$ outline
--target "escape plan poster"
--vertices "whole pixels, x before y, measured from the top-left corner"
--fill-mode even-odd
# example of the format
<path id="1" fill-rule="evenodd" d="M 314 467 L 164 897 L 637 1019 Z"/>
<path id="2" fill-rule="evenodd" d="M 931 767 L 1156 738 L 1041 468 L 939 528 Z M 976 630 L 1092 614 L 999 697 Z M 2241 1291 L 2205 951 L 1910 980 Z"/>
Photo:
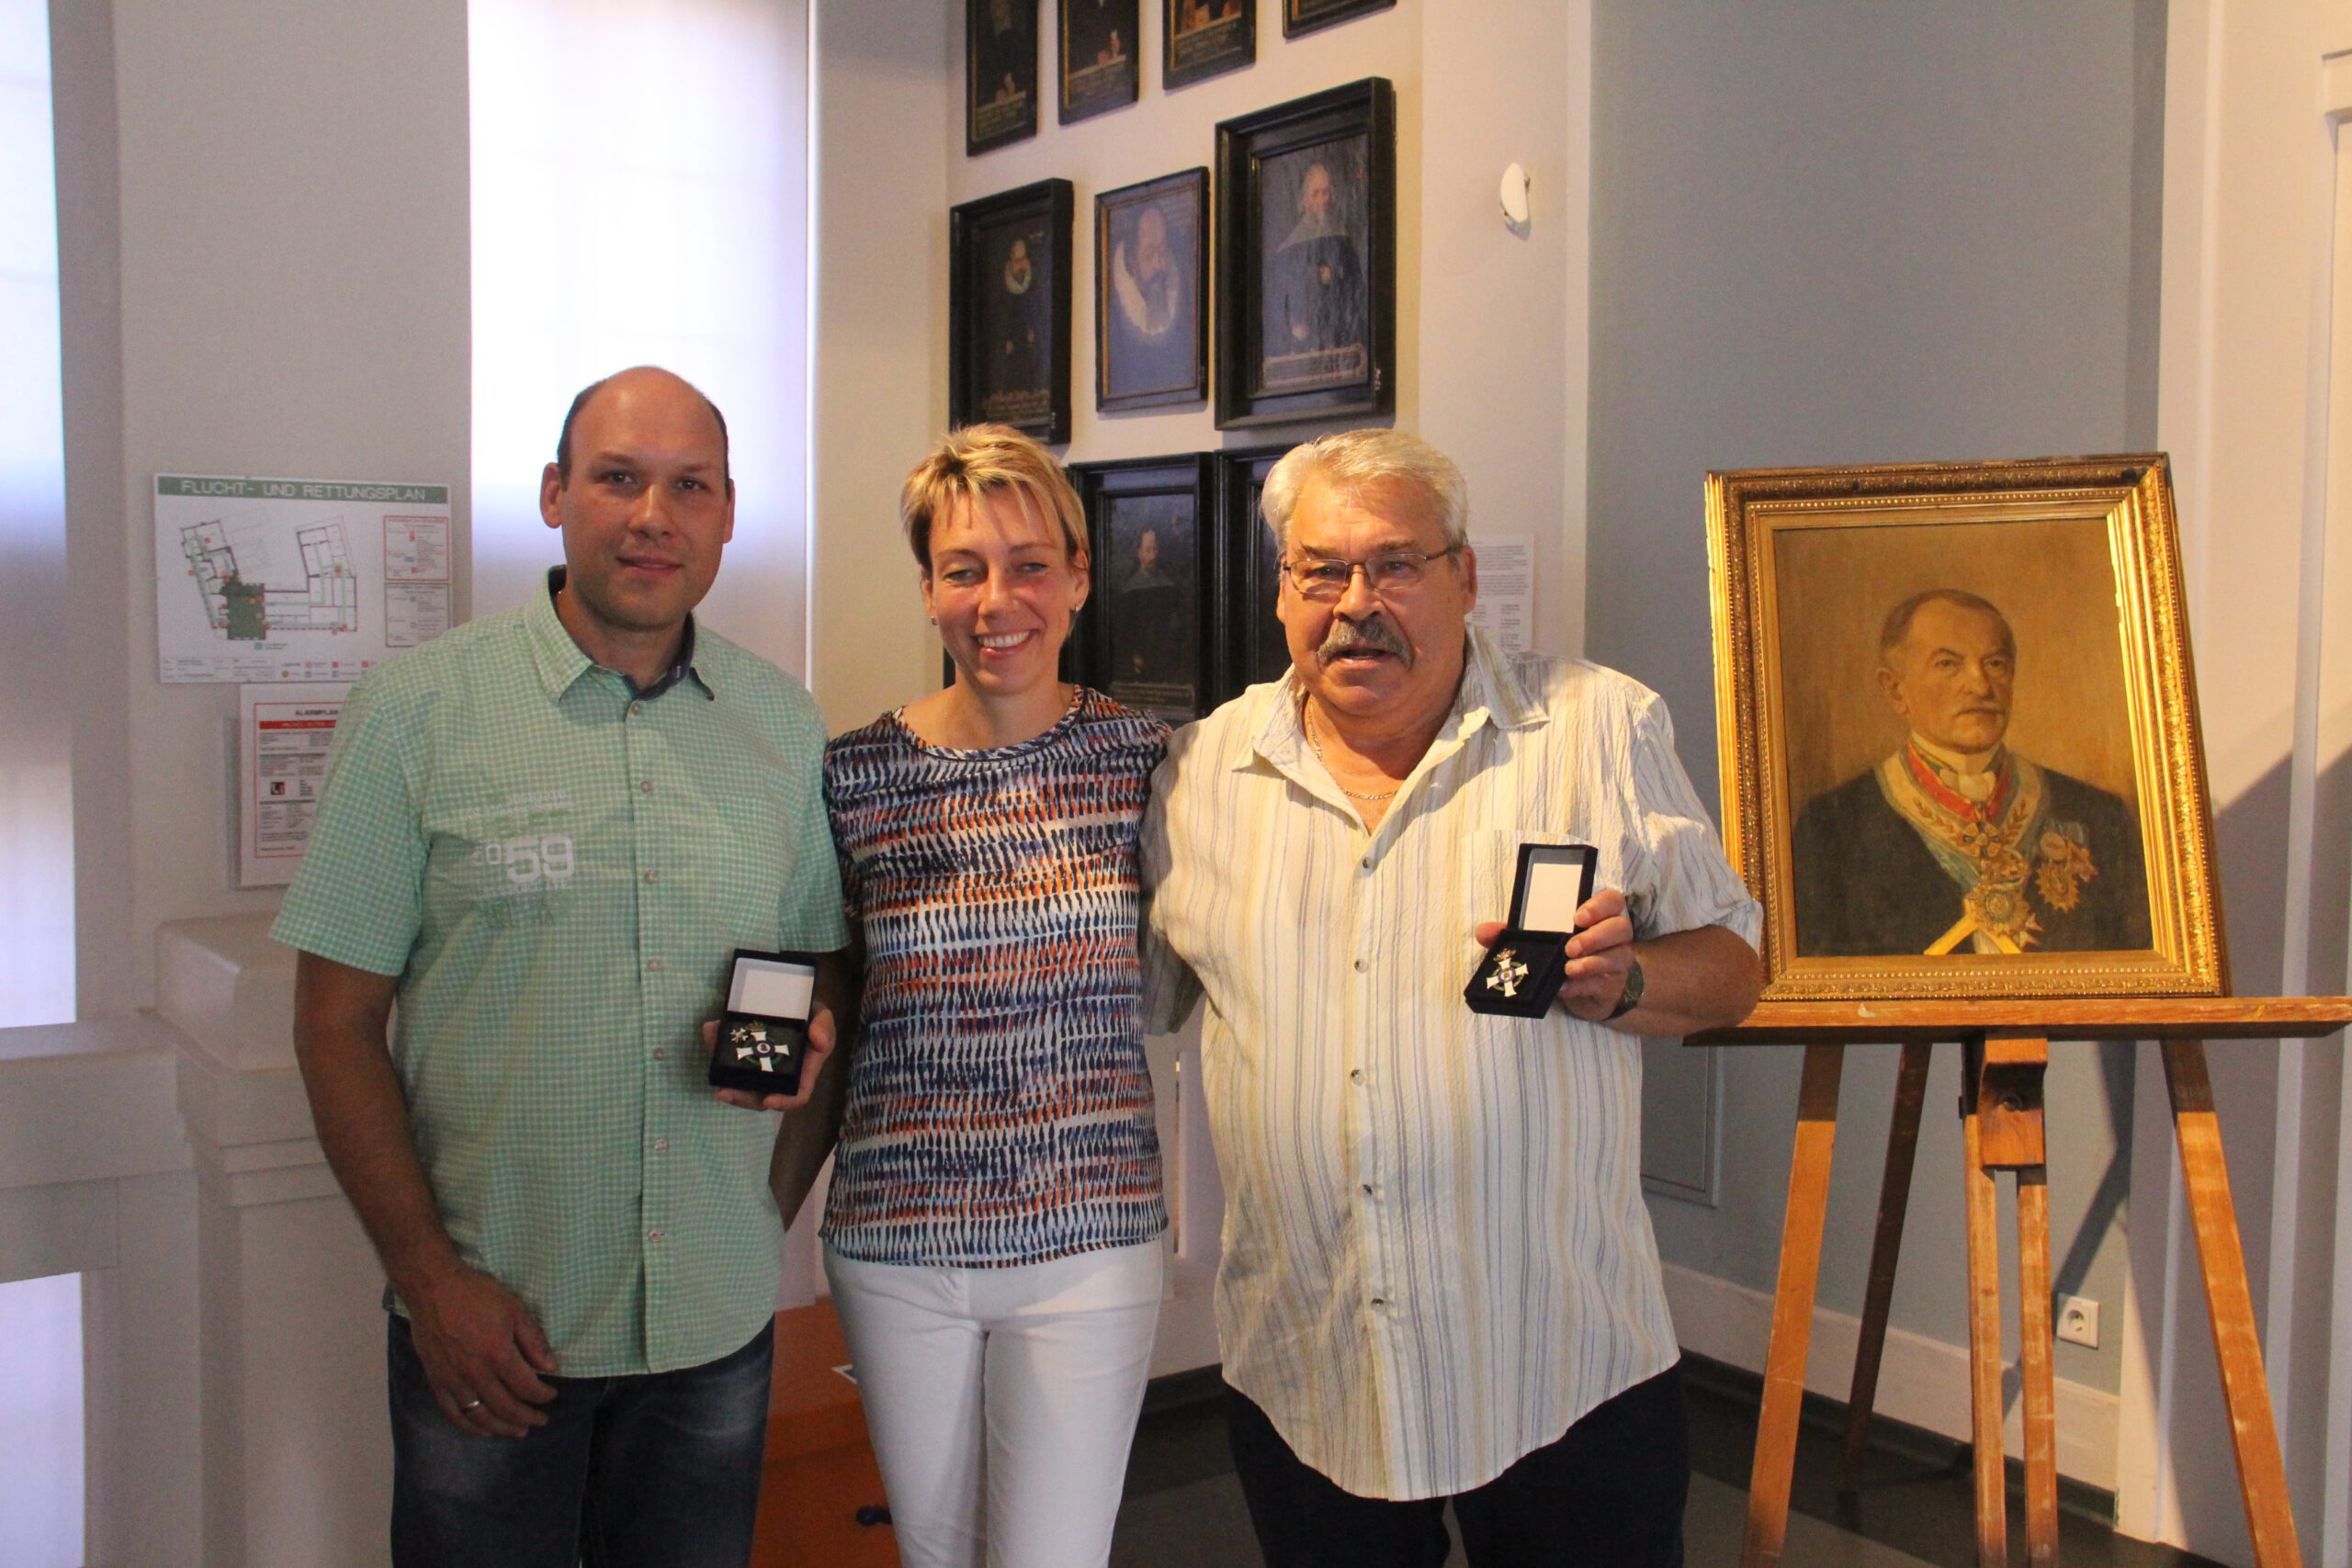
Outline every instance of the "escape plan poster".
<path id="1" fill-rule="evenodd" d="M 349 686 L 342 683 L 280 682 L 241 687 L 240 887 L 282 886 L 289 883 L 308 847 L 330 746 Z"/>
<path id="2" fill-rule="evenodd" d="M 279 479 L 160 475 L 155 479 L 154 522 L 160 679 L 166 682 L 351 682 L 391 654 L 429 640 L 451 624 L 453 547 L 447 486 Z"/>

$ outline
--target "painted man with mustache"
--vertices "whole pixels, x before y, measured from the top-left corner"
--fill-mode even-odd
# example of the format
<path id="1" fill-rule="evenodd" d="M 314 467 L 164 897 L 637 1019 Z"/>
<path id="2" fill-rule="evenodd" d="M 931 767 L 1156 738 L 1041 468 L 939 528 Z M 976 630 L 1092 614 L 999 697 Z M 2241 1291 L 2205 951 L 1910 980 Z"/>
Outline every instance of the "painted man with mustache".
<path id="1" fill-rule="evenodd" d="M 1804 956 L 2137 950 L 2150 945 L 2149 909 L 2139 830 L 2130 807 L 2118 795 L 2021 757 L 2006 746 L 2018 658 L 2015 636 L 2001 611 L 1976 594 L 1938 587 L 1897 604 L 1882 628 L 1878 684 L 1892 711 L 1909 727 L 1905 746 L 1868 771 L 1806 803 L 1792 835 L 1798 953 Z"/>
<path id="2" fill-rule="evenodd" d="M 1505 653 L 1465 622 L 1478 587 L 1462 474 L 1442 452 L 1402 432 L 1365 429 L 1297 446 L 1268 476 L 1261 507 L 1282 549 L 1278 613 L 1294 665 L 1174 737 L 1145 822 L 1145 1018 L 1172 1031 L 1204 995 L 1204 1080 L 1227 1202 L 1216 1309 L 1237 1469 L 1269 1568 L 1444 1562 L 1451 1501 L 1469 1562 L 1679 1565 L 1688 1462 L 1676 1345 L 1638 1179 L 1639 1040 L 1737 1021 L 1758 994 L 1758 908 L 1732 870 L 1675 753 L 1664 705 L 1631 679 L 1581 661 Z M 1462 993 L 1508 908 L 1521 844 L 1594 845 L 1601 889 L 1577 913 L 1566 985 L 1548 1016 L 1532 1021 L 1472 1012 Z"/>

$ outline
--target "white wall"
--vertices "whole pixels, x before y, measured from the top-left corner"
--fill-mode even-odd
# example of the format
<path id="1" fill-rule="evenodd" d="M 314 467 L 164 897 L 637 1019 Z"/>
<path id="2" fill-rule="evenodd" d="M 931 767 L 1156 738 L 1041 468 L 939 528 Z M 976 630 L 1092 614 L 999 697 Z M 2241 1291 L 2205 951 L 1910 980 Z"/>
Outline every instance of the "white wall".
<path id="1" fill-rule="evenodd" d="M 899 481 L 944 425 L 947 156 L 939 134 L 954 80 L 947 18 L 940 5 L 864 6 L 853 0 L 814 0 L 815 258 L 812 285 L 809 682 L 833 731 L 847 729 L 936 686 L 938 661 L 895 518 Z"/>
<path id="2" fill-rule="evenodd" d="M 1422 24 L 1421 99 L 1435 109 L 1421 116 L 1420 208 L 1411 231 L 1419 236 L 1419 387 L 1399 387 L 1415 394 L 1420 434 L 1453 456 L 1471 480 L 1473 533 L 1533 535 L 1539 592 L 1534 640 L 1545 651 L 1573 655 L 1585 648 L 1589 130 L 1592 13 L 1589 0 L 1514 0 L 1509 4 L 1427 6 Z M 1531 222 L 1521 237 L 1502 223 L 1496 192 L 1503 168 L 1517 162 L 1530 174 Z"/>
<path id="3" fill-rule="evenodd" d="M 2352 8 L 2338 0 L 2172 0 L 2165 154 L 2160 442 L 2174 454 L 2233 969 L 2239 992 L 2345 990 L 2348 836 L 2352 831 L 2346 717 L 2352 674 L 2347 566 L 2352 564 L 2352 166 L 2340 143 L 2352 107 Z M 2343 1044 L 2334 1041 L 2213 1046 L 2215 1091 L 2304 1551 L 2309 1560 L 2341 1568 L 2352 1556 L 2352 1161 L 2344 1157 Z M 2125 1477 L 2118 1496 L 2127 1528 L 2233 1563 L 2251 1561 L 2216 1405 L 2212 1348 L 2181 1205 L 2159 1071 L 2143 1057 L 2133 1175 L 2133 1288 L 2142 1349 L 2125 1389 Z"/>
<path id="4" fill-rule="evenodd" d="M 1712 794 L 1716 770 L 1702 477 L 1711 468 L 2125 451 L 2154 440 L 2149 305 L 2155 229 L 2133 180 L 2161 122 L 2162 96 L 2141 80 L 2144 62 L 2161 59 L 2161 9 L 2129 0 L 2012 6 L 1783 4 L 1727 7 L 1685 0 L 1607 0 L 1597 8 L 1594 53 L 1589 647 L 1668 697 L 1692 778 Z M 1721 1207 L 1652 1198 L 1662 1254 L 1703 1279 L 1769 1292 L 1775 1274 L 1799 1064 L 1792 1049 L 1735 1052 L 1724 1066 Z M 2125 1272 L 2120 1221 L 2132 1098 L 2130 1053 L 2067 1046 L 2052 1069 L 2053 1249 L 2064 1289 L 2102 1300 L 2118 1321 Z M 1894 1325 L 1929 1342 L 1965 1347 L 1954 1049 L 1931 1079 Z M 1834 1312 L 1860 1313 L 1895 1060 L 1891 1049 L 1850 1052 L 1819 1300 Z M 2102 1397 L 2120 1387 L 2119 1337 L 2110 1328 L 2098 1352 L 2059 1346 L 2059 1376 Z M 1931 1425 L 1965 1432 L 1964 1401 Z"/>
<path id="5" fill-rule="evenodd" d="M 65 281 L 69 547 L 74 621 L 63 660 L 75 678 L 76 852 L 82 1017 L 118 1013 L 153 1000 L 153 933 L 165 919 L 267 908 L 276 895 L 233 891 L 231 777 L 236 695 L 231 685 L 164 685 L 157 681 L 150 488 L 158 470 L 423 480 L 453 485 L 461 540 L 469 472 L 467 80 L 464 0 L 337 7 L 279 0 L 55 0 L 61 135 L 61 246 Z"/>

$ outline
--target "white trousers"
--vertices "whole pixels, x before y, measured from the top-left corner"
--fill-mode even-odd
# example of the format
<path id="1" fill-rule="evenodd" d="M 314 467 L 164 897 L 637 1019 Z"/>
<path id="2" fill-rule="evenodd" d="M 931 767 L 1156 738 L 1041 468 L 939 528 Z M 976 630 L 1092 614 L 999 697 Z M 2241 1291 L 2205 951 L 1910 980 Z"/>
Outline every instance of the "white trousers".
<path id="1" fill-rule="evenodd" d="M 1102 1568 L 1107 1560 L 1131 1442 L 1148 1376 L 1162 1288 L 1162 1239 L 1003 1269 L 938 1268 L 861 1262 L 825 1248 L 825 1266 L 852 1359 L 904 1568 Z"/>

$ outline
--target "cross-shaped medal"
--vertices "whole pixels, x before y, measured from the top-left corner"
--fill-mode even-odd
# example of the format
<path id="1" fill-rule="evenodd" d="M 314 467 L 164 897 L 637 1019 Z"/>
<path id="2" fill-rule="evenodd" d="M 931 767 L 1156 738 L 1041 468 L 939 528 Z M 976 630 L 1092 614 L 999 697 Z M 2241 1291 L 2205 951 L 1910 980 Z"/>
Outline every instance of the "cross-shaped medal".
<path id="1" fill-rule="evenodd" d="M 735 1049 L 739 1065 L 746 1061 L 755 1061 L 759 1070 L 772 1074 L 777 1070 L 775 1056 L 769 1043 L 746 1027 L 739 1027 L 734 1032 L 736 1041 Z"/>
<path id="2" fill-rule="evenodd" d="M 1529 971 L 1526 965 L 1517 960 L 1515 950 L 1506 949 L 1497 955 L 1493 969 L 1487 981 L 1487 988 L 1499 990 L 1508 998 L 1516 998 L 1518 983 L 1527 977 Z"/>

